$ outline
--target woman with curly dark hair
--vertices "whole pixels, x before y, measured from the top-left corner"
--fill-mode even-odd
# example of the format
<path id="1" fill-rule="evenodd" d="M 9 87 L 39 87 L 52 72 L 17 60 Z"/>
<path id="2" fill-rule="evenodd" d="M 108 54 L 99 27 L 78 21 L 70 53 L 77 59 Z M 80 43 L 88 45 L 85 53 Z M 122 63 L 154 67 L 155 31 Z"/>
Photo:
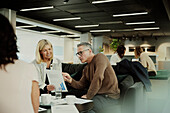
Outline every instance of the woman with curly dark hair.
<path id="1" fill-rule="evenodd" d="M 118 47 L 114 54 L 111 56 L 110 61 L 111 65 L 118 65 L 116 63 L 120 62 L 124 56 L 126 49 L 124 46 L 125 45 L 122 45 L 118 46 Z"/>
<path id="2" fill-rule="evenodd" d="M 1 105 L 0 113 L 38 113 L 39 101 L 39 93 L 38 82 L 38 77 L 36 69 L 33 64 L 29 64 L 18 59 L 17 54 L 16 54 L 18 51 L 16 43 L 16 36 L 14 30 L 12 26 L 7 18 L 0 14 L 0 52 L 1 50 L 0 59 L 0 88 L 1 92 L 0 101 L 0 107 Z"/>

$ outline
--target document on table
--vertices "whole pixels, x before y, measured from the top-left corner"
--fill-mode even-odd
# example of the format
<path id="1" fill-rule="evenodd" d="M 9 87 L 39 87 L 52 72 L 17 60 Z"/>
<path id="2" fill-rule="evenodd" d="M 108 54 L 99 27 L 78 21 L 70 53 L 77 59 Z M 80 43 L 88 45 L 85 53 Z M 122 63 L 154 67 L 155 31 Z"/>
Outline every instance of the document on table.
<path id="1" fill-rule="evenodd" d="M 63 78 L 61 70 L 46 70 L 46 72 L 48 75 L 48 76 L 50 79 L 49 78 L 50 84 L 54 85 L 57 90 L 60 86 L 62 88 L 62 92 L 67 92 L 68 91 Z"/>
<path id="2" fill-rule="evenodd" d="M 79 113 L 79 112 L 75 106 L 76 105 L 55 105 L 57 106 L 52 106 L 51 109 L 52 109 L 52 113 Z"/>
<path id="3" fill-rule="evenodd" d="M 93 102 L 93 100 L 82 99 L 80 98 L 76 98 L 75 104 L 83 104 L 91 102 Z"/>
<path id="4" fill-rule="evenodd" d="M 48 110 L 40 107 L 39 108 L 38 112 L 44 111 Z"/>

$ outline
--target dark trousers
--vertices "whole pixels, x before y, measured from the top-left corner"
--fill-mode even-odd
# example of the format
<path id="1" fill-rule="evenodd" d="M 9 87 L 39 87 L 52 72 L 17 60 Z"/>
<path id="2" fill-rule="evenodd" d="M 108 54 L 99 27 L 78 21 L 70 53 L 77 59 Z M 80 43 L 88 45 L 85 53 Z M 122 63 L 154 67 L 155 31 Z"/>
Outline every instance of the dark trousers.
<path id="1" fill-rule="evenodd" d="M 117 103 L 118 105 L 118 100 L 116 99 L 111 98 L 105 95 L 97 95 L 93 97 L 93 101 L 94 105 L 93 109 L 88 112 L 89 113 L 114 113 L 113 110 L 114 112 L 114 107 Z"/>

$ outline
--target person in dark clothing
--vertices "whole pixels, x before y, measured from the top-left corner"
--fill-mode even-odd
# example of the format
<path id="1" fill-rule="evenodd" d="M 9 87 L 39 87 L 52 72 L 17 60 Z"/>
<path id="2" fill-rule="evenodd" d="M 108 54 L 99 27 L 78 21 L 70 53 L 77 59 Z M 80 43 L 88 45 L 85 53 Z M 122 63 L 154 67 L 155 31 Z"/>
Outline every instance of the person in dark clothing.
<path id="1" fill-rule="evenodd" d="M 119 75 L 128 74 L 132 76 L 135 82 L 141 81 L 144 85 L 146 89 L 146 91 L 151 91 L 151 81 L 150 83 L 148 72 L 146 68 L 139 62 L 133 62 L 126 59 L 122 60 L 121 62 L 117 63 L 117 65 L 116 66 L 112 65 L 112 66 L 115 71 L 116 75 Z"/>

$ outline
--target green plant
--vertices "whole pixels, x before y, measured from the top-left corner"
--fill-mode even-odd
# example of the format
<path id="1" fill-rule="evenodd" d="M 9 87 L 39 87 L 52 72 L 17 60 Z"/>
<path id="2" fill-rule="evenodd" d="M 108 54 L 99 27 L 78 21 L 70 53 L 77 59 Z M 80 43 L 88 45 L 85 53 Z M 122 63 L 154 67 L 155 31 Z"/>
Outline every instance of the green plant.
<path id="1" fill-rule="evenodd" d="M 112 39 L 112 42 L 110 44 L 110 48 L 114 50 L 115 52 L 117 48 L 121 43 L 121 40 L 116 39 Z"/>
<path id="2" fill-rule="evenodd" d="M 99 52 L 103 52 L 104 50 L 100 45 L 99 50 Z"/>

